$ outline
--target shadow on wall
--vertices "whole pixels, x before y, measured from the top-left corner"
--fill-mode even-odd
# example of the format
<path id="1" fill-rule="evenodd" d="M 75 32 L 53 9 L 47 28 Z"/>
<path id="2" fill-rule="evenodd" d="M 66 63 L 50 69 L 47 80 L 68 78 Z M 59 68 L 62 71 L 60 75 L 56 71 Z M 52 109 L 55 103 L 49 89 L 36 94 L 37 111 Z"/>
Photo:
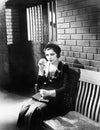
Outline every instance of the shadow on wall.
<path id="1" fill-rule="evenodd" d="M 12 88 L 10 89 L 16 89 L 14 90 L 20 89 L 20 90 L 22 89 L 23 91 L 32 87 L 33 87 L 33 86 L 36 81 L 37 74 L 36 71 L 36 67 L 34 61 L 33 55 L 32 44 L 28 44 L 30 43 L 26 44 L 22 44 L 24 45 L 18 44 L 13 44 L 8 46 L 9 56 L 10 73 L 11 80 L 11 84 Z"/>
<path id="2" fill-rule="evenodd" d="M 73 67 L 80 68 L 84 69 L 83 63 L 82 65 L 78 60 L 79 59 L 76 59 L 73 64 Z"/>

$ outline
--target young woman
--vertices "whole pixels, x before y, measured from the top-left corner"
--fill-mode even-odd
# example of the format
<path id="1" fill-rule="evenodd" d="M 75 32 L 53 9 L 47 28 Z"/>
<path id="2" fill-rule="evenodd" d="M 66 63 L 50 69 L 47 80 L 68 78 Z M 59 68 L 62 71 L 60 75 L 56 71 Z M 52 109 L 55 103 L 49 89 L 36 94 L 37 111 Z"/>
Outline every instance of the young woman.
<path id="1" fill-rule="evenodd" d="M 32 100 L 25 104 L 23 106 L 19 115 L 18 121 L 17 124 L 19 127 L 23 127 L 23 125 L 27 125 L 28 123 L 28 127 L 24 127 L 30 130 L 40 130 L 40 127 L 43 121 L 59 115 L 62 115 L 66 113 L 70 110 L 70 106 L 67 96 L 69 94 L 69 90 L 68 77 L 68 66 L 62 62 L 60 60 L 60 56 L 61 50 L 59 46 L 57 44 L 49 43 L 45 48 L 44 50 L 45 54 L 45 58 L 41 59 L 40 60 L 38 64 L 39 68 L 38 75 L 37 83 L 38 85 L 38 89 L 42 98 L 47 99 L 50 101 L 45 103 L 44 103 Z"/>

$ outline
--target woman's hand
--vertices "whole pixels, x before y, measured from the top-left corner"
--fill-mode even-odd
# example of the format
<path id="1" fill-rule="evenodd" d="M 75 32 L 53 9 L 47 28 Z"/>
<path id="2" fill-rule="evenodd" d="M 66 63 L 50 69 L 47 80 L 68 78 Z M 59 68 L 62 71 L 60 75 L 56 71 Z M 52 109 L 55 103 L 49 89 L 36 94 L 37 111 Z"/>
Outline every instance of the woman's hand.
<path id="1" fill-rule="evenodd" d="M 40 95 L 44 98 L 49 97 L 52 96 L 50 97 L 55 97 L 56 95 L 56 91 L 54 90 L 50 90 L 40 89 Z"/>
<path id="2" fill-rule="evenodd" d="M 38 63 L 39 69 L 39 75 L 43 75 L 44 73 L 44 69 L 46 62 L 45 58 L 41 58 Z"/>
<path id="3" fill-rule="evenodd" d="M 40 89 L 40 95 L 44 98 L 49 97 L 47 96 L 51 96 L 50 95 L 49 91 L 44 89 Z"/>

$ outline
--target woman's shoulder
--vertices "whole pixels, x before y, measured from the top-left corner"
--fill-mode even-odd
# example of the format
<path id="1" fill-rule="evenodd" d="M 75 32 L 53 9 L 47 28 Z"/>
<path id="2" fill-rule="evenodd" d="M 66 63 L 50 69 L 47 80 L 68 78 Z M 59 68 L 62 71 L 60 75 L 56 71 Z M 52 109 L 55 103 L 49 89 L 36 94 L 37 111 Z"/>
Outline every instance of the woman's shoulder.
<path id="1" fill-rule="evenodd" d="M 68 64 L 62 61 L 61 62 L 60 60 L 59 65 L 60 70 L 61 68 L 65 70 L 68 70 L 69 69 Z"/>
<path id="2" fill-rule="evenodd" d="M 60 65 L 61 64 L 63 65 L 61 66 L 68 67 L 68 64 L 66 62 L 62 61 L 60 61 Z"/>

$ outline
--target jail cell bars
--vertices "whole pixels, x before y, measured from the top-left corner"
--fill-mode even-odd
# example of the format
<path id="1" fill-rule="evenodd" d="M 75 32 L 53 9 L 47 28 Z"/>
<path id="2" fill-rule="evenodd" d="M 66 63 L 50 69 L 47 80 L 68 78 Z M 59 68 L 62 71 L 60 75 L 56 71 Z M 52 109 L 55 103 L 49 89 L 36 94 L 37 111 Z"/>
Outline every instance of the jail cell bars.
<path id="1" fill-rule="evenodd" d="M 37 6 L 26 8 L 27 22 L 27 30 L 28 40 L 31 41 L 41 41 L 39 42 L 43 41 L 43 25 L 42 10 L 42 5 L 39 5 Z"/>
<path id="2" fill-rule="evenodd" d="M 49 41 L 56 41 L 57 39 L 57 21 L 56 17 L 57 19 L 56 12 L 56 1 L 52 1 L 47 3 L 48 9 L 48 23 L 49 37 Z"/>

